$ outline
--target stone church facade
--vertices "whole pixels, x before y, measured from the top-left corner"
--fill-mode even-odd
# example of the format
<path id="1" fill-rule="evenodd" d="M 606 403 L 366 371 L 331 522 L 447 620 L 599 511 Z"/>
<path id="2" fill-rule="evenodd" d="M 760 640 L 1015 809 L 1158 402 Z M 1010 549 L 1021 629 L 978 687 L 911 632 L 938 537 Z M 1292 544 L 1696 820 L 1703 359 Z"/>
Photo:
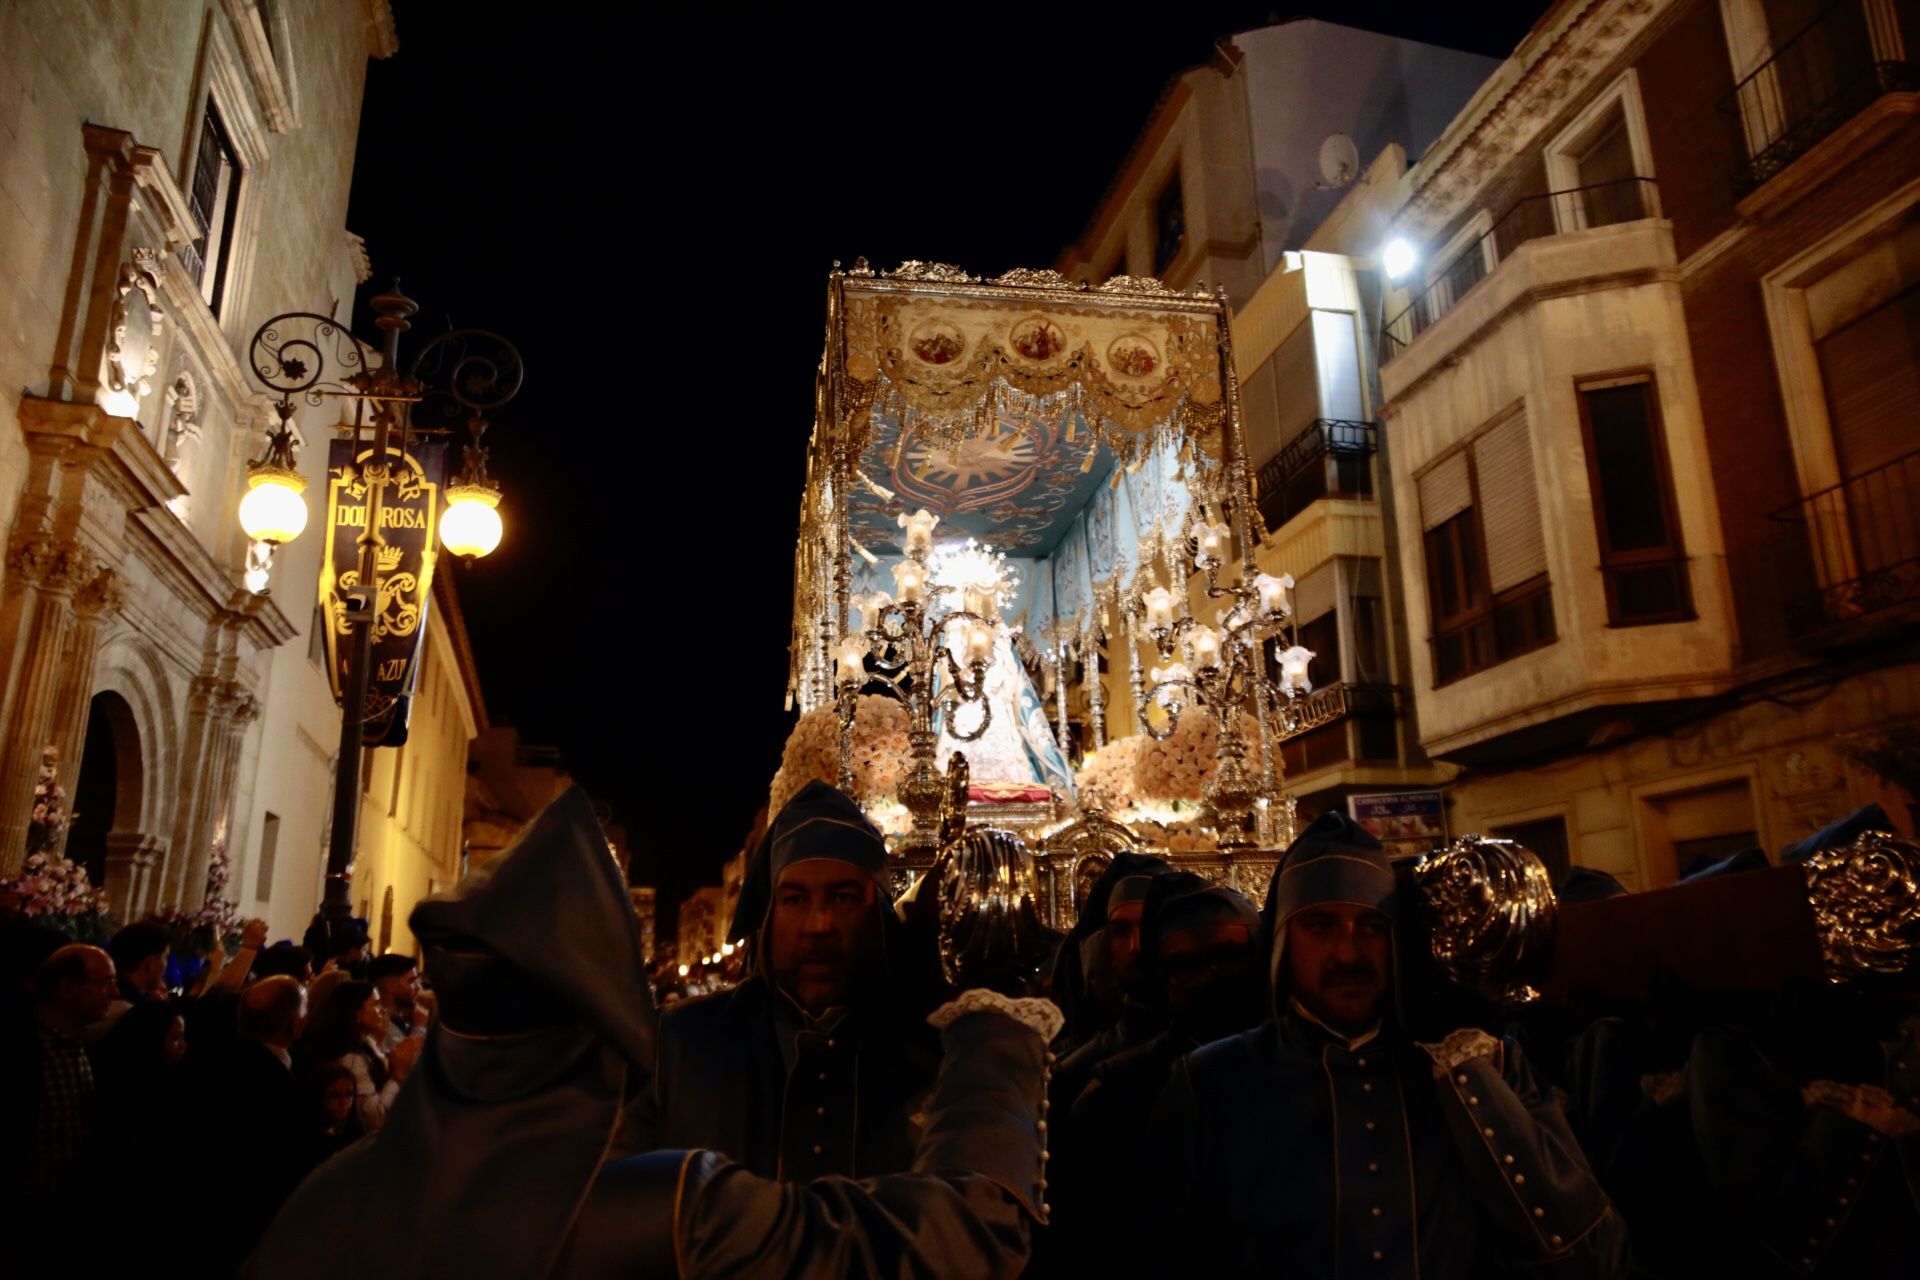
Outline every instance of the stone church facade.
<path id="1" fill-rule="evenodd" d="M 0 387 L 0 526 L 8 538 L 0 594 L 0 872 L 19 867 L 42 748 L 56 747 L 75 815 L 65 849 L 106 884 L 118 917 L 202 901 L 214 846 L 225 846 L 234 870 L 226 894 L 288 933 L 312 910 L 321 874 L 338 719 L 312 633 L 321 538 L 313 530 L 275 555 L 265 593 L 248 589 L 254 554 L 235 517 L 249 459 L 260 454 L 270 404 L 247 369 L 247 344 L 264 318 L 293 309 L 351 313 L 354 288 L 368 273 L 364 248 L 344 227 L 367 63 L 397 48 L 387 0 L 219 0 L 152 7 L 123 1 L 23 0 L 0 11 Z M 298 420 L 311 512 L 324 488 L 325 440 L 342 411 L 335 402 L 302 406 Z"/>

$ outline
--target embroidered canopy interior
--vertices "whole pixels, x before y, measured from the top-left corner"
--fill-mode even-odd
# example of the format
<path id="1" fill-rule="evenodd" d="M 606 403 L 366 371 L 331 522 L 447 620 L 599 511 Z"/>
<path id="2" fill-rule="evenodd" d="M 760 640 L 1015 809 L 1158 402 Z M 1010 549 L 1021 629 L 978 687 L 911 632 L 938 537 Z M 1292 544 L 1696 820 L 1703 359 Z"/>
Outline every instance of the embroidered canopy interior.
<path id="1" fill-rule="evenodd" d="M 828 323 L 797 556 L 793 684 L 804 705 L 817 705 L 829 689 L 819 679 L 838 601 L 841 626 L 852 620 L 851 599 L 893 586 L 890 568 L 902 553 L 900 517 L 924 508 L 938 517 L 941 543 L 971 538 L 1007 555 L 1020 583 L 1007 620 L 1035 639 L 1084 634 L 1116 591 L 1131 590 L 1140 565 L 1179 558 L 1197 506 L 1225 519 L 1245 481 L 1232 481 L 1238 426 L 1222 296 L 1204 289 L 1176 292 L 1149 278 L 1119 277 L 1089 288 L 1051 271 L 1019 270 L 985 281 L 954 267 L 913 262 L 882 274 L 861 263 L 830 277 Z"/>

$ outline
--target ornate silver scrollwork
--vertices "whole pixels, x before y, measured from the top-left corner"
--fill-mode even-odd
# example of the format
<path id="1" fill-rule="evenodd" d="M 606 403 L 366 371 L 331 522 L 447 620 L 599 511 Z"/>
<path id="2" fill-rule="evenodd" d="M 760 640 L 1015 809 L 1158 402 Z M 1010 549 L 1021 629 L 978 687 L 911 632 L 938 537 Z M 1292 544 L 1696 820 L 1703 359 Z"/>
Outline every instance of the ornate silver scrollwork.
<path id="1" fill-rule="evenodd" d="M 1512 841 L 1466 835 L 1414 868 L 1413 877 L 1428 926 L 1431 953 L 1436 964 L 1451 981 L 1497 1004 L 1523 1003 L 1537 999 L 1554 939 L 1557 903 L 1547 871 L 1536 853 Z"/>
<path id="2" fill-rule="evenodd" d="M 1805 864 L 1809 896 L 1829 981 L 1839 983 L 1869 975 L 1897 975 L 1912 966 L 1920 939 L 1920 845 L 1887 831 L 1868 831 L 1848 844 L 1816 851 Z"/>
<path id="3" fill-rule="evenodd" d="M 1053 939 L 1040 918 L 1033 857 L 1023 842 L 1011 832 L 995 828 L 972 828 L 944 849 L 934 870 L 937 911 L 937 948 L 944 978 L 957 987 L 976 986 L 1007 978 L 1029 979 L 1050 951 Z"/>

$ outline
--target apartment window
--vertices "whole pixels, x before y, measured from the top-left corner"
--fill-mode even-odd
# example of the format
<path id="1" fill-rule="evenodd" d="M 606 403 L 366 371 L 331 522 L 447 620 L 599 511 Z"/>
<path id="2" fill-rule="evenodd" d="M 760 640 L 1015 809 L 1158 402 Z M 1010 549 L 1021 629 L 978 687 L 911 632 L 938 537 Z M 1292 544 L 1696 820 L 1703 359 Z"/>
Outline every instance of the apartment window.
<path id="1" fill-rule="evenodd" d="M 1761 845 L 1753 789 L 1749 780 L 1741 777 L 1704 785 L 1679 792 L 1641 798 L 1641 821 L 1654 884 L 1669 883 L 1698 865 Z"/>
<path id="2" fill-rule="evenodd" d="M 1495 265 L 1491 213 L 1481 209 L 1432 259 L 1432 268 L 1425 274 L 1429 286 L 1415 306 L 1424 306 L 1424 313 L 1415 313 L 1415 332 L 1419 331 L 1447 312 L 1475 285 L 1489 274 Z"/>
<path id="3" fill-rule="evenodd" d="M 1615 627 L 1685 620 L 1693 616 L 1688 577 L 1654 383 L 1648 375 L 1581 384 L 1578 397 L 1610 622 Z"/>
<path id="4" fill-rule="evenodd" d="M 1549 644 L 1556 638 L 1536 486 L 1524 413 L 1508 415 L 1423 473 L 1417 481 L 1423 526 L 1435 687 Z"/>
<path id="5" fill-rule="evenodd" d="M 1612 225 L 1649 216 L 1651 209 L 1651 163 L 1635 74 L 1631 69 L 1595 98 L 1545 149 L 1548 183 L 1556 192 L 1554 214 L 1559 232 Z"/>
<path id="6" fill-rule="evenodd" d="M 1845 481 L 1877 471 L 1916 448 L 1914 425 L 1920 411 L 1920 283 L 1910 283 L 1894 297 L 1833 328 L 1814 342 L 1841 478 Z M 1920 250 L 1920 235 L 1909 233 L 1898 238 L 1900 249 Z M 1888 272 L 1878 282 L 1896 287 L 1907 282 Z M 1906 276 L 1920 275 L 1920 268 L 1909 268 Z M 1874 295 L 1868 293 L 1860 301 L 1871 304 Z"/>
<path id="7" fill-rule="evenodd" d="M 268 811 L 264 817 L 259 852 L 255 897 L 260 902 L 269 901 L 275 867 L 280 821 L 278 815 Z"/>
<path id="8" fill-rule="evenodd" d="M 1183 194 L 1180 169 L 1175 167 L 1155 200 L 1155 275 L 1163 273 L 1176 259 L 1184 246 L 1186 237 Z"/>
<path id="9" fill-rule="evenodd" d="M 1551 883 L 1558 887 L 1569 873 L 1571 865 L 1565 817 L 1554 816 L 1548 818 L 1491 828 L 1490 832 L 1495 838 L 1513 841 L 1534 852 L 1546 867 Z"/>
<path id="10" fill-rule="evenodd" d="M 243 171 L 230 135 L 210 94 L 205 104 L 188 198 L 198 234 L 193 242 L 179 249 L 180 256 L 209 306 L 218 314 L 227 279 L 233 229 Z"/>

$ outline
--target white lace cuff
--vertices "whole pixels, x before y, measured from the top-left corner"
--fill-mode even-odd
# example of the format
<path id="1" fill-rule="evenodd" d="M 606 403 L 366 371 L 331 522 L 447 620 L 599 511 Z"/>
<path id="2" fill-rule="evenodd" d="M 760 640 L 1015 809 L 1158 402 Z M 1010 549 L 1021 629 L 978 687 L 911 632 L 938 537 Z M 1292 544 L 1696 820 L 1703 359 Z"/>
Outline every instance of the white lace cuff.
<path id="1" fill-rule="evenodd" d="M 1438 1044 L 1420 1044 L 1430 1055 L 1439 1068 L 1449 1071 L 1474 1058 L 1486 1058 L 1495 1063 L 1499 1061 L 1501 1042 L 1486 1032 L 1477 1028 L 1461 1028 L 1449 1034 Z"/>
<path id="2" fill-rule="evenodd" d="M 1920 1133 L 1920 1117 L 1900 1106 L 1884 1088 L 1870 1084 L 1851 1084 L 1825 1080 L 1814 1080 L 1803 1089 L 1803 1099 L 1809 1106 L 1826 1105 L 1888 1137 L 1898 1138 Z"/>
<path id="3" fill-rule="evenodd" d="M 1050 1000 L 1040 997 L 1012 998 L 980 987 L 968 990 L 935 1010 L 927 1020 L 937 1029 L 944 1029 L 959 1018 L 981 1012 L 998 1012 L 1031 1029 L 1046 1042 L 1051 1042 L 1058 1034 L 1064 1022 L 1064 1015 Z"/>

